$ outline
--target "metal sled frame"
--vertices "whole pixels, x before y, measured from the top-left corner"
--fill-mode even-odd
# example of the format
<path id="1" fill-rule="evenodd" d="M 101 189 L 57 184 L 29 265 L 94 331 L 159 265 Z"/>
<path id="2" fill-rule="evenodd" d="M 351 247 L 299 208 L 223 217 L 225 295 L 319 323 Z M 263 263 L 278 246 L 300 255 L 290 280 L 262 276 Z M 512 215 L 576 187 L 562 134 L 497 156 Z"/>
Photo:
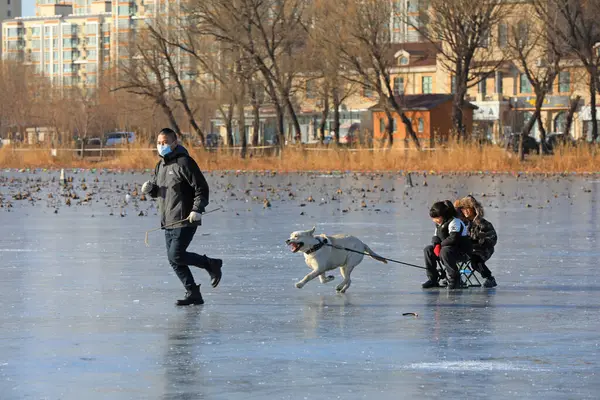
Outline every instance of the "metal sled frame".
<path id="1" fill-rule="evenodd" d="M 466 287 L 481 287 L 482 285 L 480 281 L 476 275 L 471 265 L 471 261 L 469 260 L 457 262 L 457 266 L 459 271 L 462 285 Z M 438 259 L 438 268 L 440 275 L 442 279 L 446 279 L 445 267 L 442 264 Z"/>

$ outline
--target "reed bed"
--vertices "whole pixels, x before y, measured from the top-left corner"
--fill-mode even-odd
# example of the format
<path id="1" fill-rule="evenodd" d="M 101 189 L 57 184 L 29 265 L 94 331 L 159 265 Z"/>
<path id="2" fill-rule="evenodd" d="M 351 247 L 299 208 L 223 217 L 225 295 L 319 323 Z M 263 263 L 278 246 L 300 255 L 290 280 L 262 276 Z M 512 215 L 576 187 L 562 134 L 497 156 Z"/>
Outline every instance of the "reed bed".
<path id="1" fill-rule="evenodd" d="M 295 147 L 288 147 L 279 154 L 264 154 L 259 150 L 255 152 L 250 148 L 246 158 L 242 159 L 237 151 L 222 149 L 215 151 L 194 148 L 188 150 L 198 163 L 201 169 L 206 171 L 225 170 L 293 172 L 304 171 L 346 171 L 367 172 L 390 171 L 429 171 L 442 173 L 459 172 L 493 172 L 500 173 L 521 172 L 544 173 L 593 173 L 600 172 L 600 160 L 598 156 L 598 149 L 587 145 L 559 148 L 551 155 L 528 155 L 525 161 L 520 162 L 515 154 L 509 153 L 497 146 L 462 143 L 433 150 L 417 151 L 413 149 L 394 148 L 390 149 Z M 31 148 L 26 151 L 15 151 L 9 146 L 0 149 L 0 168 L 104 168 L 134 170 L 153 168 L 157 161 L 156 152 L 147 150 L 152 145 L 136 145 L 111 157 L 98 161 L 93 161 L 88 158 L 82 159 L 72 152 L 60 151 L 54 157 L 48 148 Z"/>

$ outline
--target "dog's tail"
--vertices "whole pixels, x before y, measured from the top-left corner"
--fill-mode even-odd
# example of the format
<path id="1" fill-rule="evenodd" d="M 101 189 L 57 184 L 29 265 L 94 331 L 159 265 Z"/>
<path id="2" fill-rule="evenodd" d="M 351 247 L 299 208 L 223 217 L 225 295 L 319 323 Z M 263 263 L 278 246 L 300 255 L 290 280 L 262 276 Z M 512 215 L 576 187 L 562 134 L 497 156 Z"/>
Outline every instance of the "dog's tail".
<path id="1" fill-rule="evenodd" d="M 364 251 L 371 257 L 376 260 L 387 264 L 387 259 L 381 256 L 376 253 L 365 244 L 364 247 Z"/>

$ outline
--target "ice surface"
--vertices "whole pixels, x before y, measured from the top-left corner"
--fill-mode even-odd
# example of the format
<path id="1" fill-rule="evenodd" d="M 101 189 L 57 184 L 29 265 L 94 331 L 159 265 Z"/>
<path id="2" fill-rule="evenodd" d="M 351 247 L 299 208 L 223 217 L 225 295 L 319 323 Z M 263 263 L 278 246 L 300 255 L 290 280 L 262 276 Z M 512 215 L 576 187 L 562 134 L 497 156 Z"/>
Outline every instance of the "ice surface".
<path id="1" fill-rule="evenodd" d="M 167 263 L 162 232 L 150 233 L 148 248 L 144 244 L 144 232 L 158 226 L 153 203 L 133 195 L 134 183 L 141 185 L 148 174 L 74 173 L 68 170 L 79 198 L 66 207 L 57 173 L 0 172 L 0 227 L 0 399 L 382 399 L 443 398 L 597 399 L 600 392 L 600 281 L 598 272 L 600 184 L 596 178 L 539 178 L 499 176 L 413 176 L 414 188 L 405 188 L 405 178 L 397 174 L 360 176 L 341 174 L 262 175 L 206 174 L 214 193 L 209 209 L 223 205 L 223 210 L 206 216 L 190 249 L 224 259 L 224 277 L 218 289 L 211 289 L 206 271 L 195 269 L 206 305 L 177 309 L 173 303 L 184 291 Z M 422 265 L 422 247 L 429 242 L 434 227 L 426 215 L 432 201 L 471 193 L 481 200 L 500 237 L 497 250 L 489 265 L 500 286 L 491 290 L 476 288 L 455 292 L 419 289 L 425 278 L 423 270 L 366 259 L 353 272 L 352 286 L 344 296 L 334 293 L 341 276 L 325 286 L 314 280 L 300 290 L 293 285 L 308 272 L 301 254 L 292 254 L 283 243 L 291 231 L 317 226 L 317 232 L 355 234 L 380 255 Z M 13 200 L 17 193 L 31 192 L 33 200 Z M 269 209 L 262 206 L 265 196 L 273 204 Z M 92 200 L 81 203 L 88 191 Z M 415 311 L 419 317 L 401 315 Z M 84 176 L 87 190 L 80 188 Z"/>

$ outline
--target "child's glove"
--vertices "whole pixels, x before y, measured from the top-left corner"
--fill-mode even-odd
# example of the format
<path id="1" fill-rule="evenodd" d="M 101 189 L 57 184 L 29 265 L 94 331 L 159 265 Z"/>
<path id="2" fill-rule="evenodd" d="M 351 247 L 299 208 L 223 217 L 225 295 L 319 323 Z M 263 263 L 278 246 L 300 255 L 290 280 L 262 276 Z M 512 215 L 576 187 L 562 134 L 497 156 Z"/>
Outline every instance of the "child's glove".
<path id="1" fill-rule="evenodd" d="M 441 245 L 439 244 L 437 244 L 435 245 L 433 250 L 435 255 L 438 257 L 440 256 L 441 249 Z"/>

